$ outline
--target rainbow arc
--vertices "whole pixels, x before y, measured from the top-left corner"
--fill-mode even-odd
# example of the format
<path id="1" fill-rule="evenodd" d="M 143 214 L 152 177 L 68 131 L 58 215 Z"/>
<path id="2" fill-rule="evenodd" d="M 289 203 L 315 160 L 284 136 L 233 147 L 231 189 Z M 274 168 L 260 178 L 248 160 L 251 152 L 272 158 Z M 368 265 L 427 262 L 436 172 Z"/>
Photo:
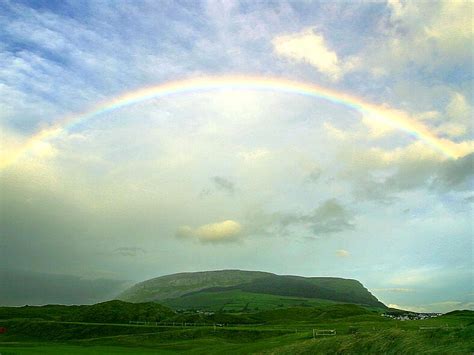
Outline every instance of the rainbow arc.
<path id="1" fill-rule="evenodd" d="M 278 78 L 254 76 L 215 76 L 195 78 L 173 81 L 128 92 L 101 103 L 84 112 L 64 118 L 48 128 L 42 130 L 33 136 L 15 152 L 3 158 L 0 162 L 0 169 L 13 163 L 35 146 L 39 142 L 46 141 L 53 138 L 63 132 L 69 130 L 78 124 L 108 112 L 148 100 L 174 95 L 180 95 L 189 93 L 228 89 L 271 91 L 307 96 L 322 99 L 351 108 L 362 113 L 361 117 L 366 117 L 405 132 L 410 135 L 424 142 L 446 156 L 454 159 L 460 156 L 455 144 L 449 140 L 441 138 L 432 132 L 423 124 L 411 118 L 402 111 L 379 105 L 371 104 L 358 97 L 309 83 Z"/>

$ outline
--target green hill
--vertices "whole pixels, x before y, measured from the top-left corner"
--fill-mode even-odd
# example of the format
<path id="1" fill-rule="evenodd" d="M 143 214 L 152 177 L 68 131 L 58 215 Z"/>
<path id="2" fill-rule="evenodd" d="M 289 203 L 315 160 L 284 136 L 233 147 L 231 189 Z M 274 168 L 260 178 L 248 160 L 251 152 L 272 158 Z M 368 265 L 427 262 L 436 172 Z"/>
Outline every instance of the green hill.
<path id="1" fill-rule="evenodd" d="M 175 312 L 170 309 L 155 302 L 141 303 L 130 303 L 117 300 L 113 300 L 92 305 L 68 306 L 60 305 L 33 306 L 13 307 L 0 307 L 0 319 L 34 319 L 50 321 L 84 322 L 99 323 L 127 323 L 130 321 L 144 321 L 159 322 L 175 316 Z"/>
<path id="2" fill-rule="evenodd" d="M 253 309 L 263 309 L 297 305 L 304 306 L 314 305 L 315 302 L 336 302 L 351 303 L 380 308 L 386 308 L 384 304 L 379 301 L 357 280 L 326 277 L 313 277 L 283 276 L 262 272 L 231 270 L 173 274 L 156 278 L 137 284 L 120 295 L 119 299 L 130 302 L 138 302 L 159 301 L 173 308 L 211 310 L 226 310 L 243 311 Z M 266 302 L 270 302 L 273 306 L 267 307 Z"/>
<path id="3" fill-rule="evenodd" d="M 84 322 L 120 323 L 126 323 L 131 320 L 142 321 L 149 321 L 160 322 L 174 315 L 174 312 L 170 309 L 155 302 L 139 303 L 130 303 L 117 300 L 113 300 L 93 305 L 84 307 L 71 317 L 73 321 Z"/>
<path id="4" fill-rule="evenodd" d="M 274 309 L 292 307 L 307 307 L 318 306 L 324 304 L 332 304 L 334 301 L 311 298 L 281 296 L 268 294 L 245 292 L 236 289 L 236 290 L 217 292 L 208 292 L 202 291 L 171 299 L 167 299 L 159 302 L 171 308 L 183 310 L 202 310 L 216 312 L 216 311 L 233 312 L 253 312 Z"/>
<path id="5" fill-rule="evenodd" d="M 454 310 L 456 311 L 452 311 L 445 314 L 444 316 L 451 316 L 466 317 L 470 317 L 474 318 L 474 311 L 472 310 Z"/>
<path id="6" fill-rule="evenodd" d="M 219 287 L 232 286 L 252 281 L 259 278 L 272 275 L 271 273 L 250 271 L 232 270 L 221 270 L 217 271 L 180 273 L 158 277 L 137 284 L 128 289 L 121 294 L 116 298 L 130 302 L 141 302 L 156 301 L 174 298 L 193 292 L 212 287 Z"/>

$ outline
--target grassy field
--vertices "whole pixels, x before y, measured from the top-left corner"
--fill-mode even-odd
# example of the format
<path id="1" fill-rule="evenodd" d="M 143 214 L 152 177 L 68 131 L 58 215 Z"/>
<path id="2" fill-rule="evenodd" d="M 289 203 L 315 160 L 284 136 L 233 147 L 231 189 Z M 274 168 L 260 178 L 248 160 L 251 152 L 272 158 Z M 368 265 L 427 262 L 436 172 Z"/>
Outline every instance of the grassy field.
<path id="1" fill-rule="evenodd" d="M 140 325 L 80 322 L 48 321 L 29 318 L 1 320 L 0 325 L 7 328 L 7 333 L 0 335 L 0 354 L 125 354 L 184 353 L 197 354 L 247 354 L 251 353 L 272 354 L 364 354 L 376 353 L 399 354 L 430 354 L 471 354 L 474 350 L 474 312 L 461 312 L 423 320 L 401 321 L 386 318 L 377 313 L 355 305 L 330 304 L 313 307 L 298 307 L 268 310 L 246 314 L 245 316 L 261 323 L 257 324 L 217 326 L 212 325 L 199 326 L 191 324 L 175 324 L 175 326 L 155 325 Z M 336 329 L 336 336 L 317 336 L 313 339 L 313 329 L 321 330 Z"/>

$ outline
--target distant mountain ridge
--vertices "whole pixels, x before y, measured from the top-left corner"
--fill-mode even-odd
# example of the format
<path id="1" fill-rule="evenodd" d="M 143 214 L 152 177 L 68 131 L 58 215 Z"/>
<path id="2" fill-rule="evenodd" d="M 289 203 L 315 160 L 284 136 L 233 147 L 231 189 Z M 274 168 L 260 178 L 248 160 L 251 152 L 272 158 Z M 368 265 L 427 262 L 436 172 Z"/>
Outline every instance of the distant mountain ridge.
<path id="1" fill-rule="evenodd" d="M 285 275 L 277 275 L 272 273 L 256 271 L 228 270 L 213 271 L 180 273 L 158 277 L 138 283 L 119 295 L 118 299 L 130 302 L 144 302 L 191 298 L 201 294 L 209 296 L 238 291 L 247 294 L 261 294 L 286 297 L 297 297 L 307 299 L 314 299 L 357 304 L 381 308 L 387 307 L 374 296 L 357 280 L 331 277 L 308 277 Z"/>

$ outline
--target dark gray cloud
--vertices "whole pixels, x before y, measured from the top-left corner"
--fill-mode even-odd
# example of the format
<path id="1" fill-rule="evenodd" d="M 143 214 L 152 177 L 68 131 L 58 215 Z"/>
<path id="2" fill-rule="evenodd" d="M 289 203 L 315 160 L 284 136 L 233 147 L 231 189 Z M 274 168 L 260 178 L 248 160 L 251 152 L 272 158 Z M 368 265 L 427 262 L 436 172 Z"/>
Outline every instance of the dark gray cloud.
<path id="1" fill-rule="evenodd" d="M 474 203 L 474 196 L 470 196 L 468 197 L 467 197 L 463 200 L 466 202 L 470 203 Z"/>
<path id="2" fill-rule="evenodd" d="M 253 226 L 250 234 L 277 234 L 286 235 L 291 234 L 292 228 L 301 228 L 306 230 L 315 236 L 324 236 L 354 229 L 353 217 L 353 213 L 344 206 L 336 199 L 328 199 L 322 203 L 315 209 L 308 213 L 287 213 L 281 212 L 270 214 L 260 213 L 254 214 L 251 224 Z"/>
<path id="3" fill-rule="evenodd" d="M 320 178 L 322 174 L 322 170 L 319 168 L 315 168 L 314 170 L 309 173 L 306 179 L 306 182 L 309 183 L 316 183 Z"/>
<path id="4" fill-rule="evenodd" d="M 113 252 L 122 256 L 133 256 L 131 257 L 142 255 L 146 253 L 147 252 L 143 249 L 138 247 L 119 247 L 121 248 L 116 248 Z"/>
<path id="5" fill-rule="evenodd" d="M 467 190 L 471 188 L 469 184 L 474 176 L 474 154 L 471 154 L 455 160 L 450 159 L 442 161 L 422 160 L 414 162 L 413 161 L 402 164 L 398 167 L 398 171 L 385 181 L 385 189 L 388 191 L 401 191 L 424 187 L 428 187 L 439 190 L 444 192 L 454 190 Z"/>
<path id="6" fill-rule="evenodd" d="M 436 172 L 436 175 L 433 181 L 433 186 L 446 190 L 470 190 L 472 187 L 472 178 L 474 175 L 474 152 L 464 157 L 454 160 L 449 160 L 442 163 Z"/>
<path id="7" fill-rule="evenodd" d="M 45 273 L 13 269 L 3 269 L 0 274 L 1 279 L 0 296 L 0 305 L 15 306 L 26 305 L 60 304 L 91 304 L 111 299 L 115 297 L 134 282 L 128 281 L 101 278 L 95 279 L 85 279 L 77 276 Z"/>
<path id="8" fill-rule="evenodd" d="M 230 194 L 234 194 L 235 190 L 235 184 L 227 178 L 219 176 L 215 176 L 210 179 L 213 183 L 215 188 L 221 191 L 222 191 L 226 192 Z"/>
<path id="9" fill-rule="evenodd" d="M 335 199 L 331 199 L 326 201 L 317 208 L 315 209 L 313 213 L 307 216 L 303 216 L 303 221 L 309 224 L 309 228 L 317 235 L 325 235 L 340 232 L 354 228 L 354 224 L 352 222 L 352 213 Z"/>
<path id="10" fill-rule="evenodd" d="M 369 167 L 362 171 L 354 171 L 352 183 L 353 183 L 353 194 L 358 199 L 375 201 L 387 204 L 391 203 L 397 199 L 397 194 L 404 191 L 419 189 L 428 189 L 442 193 L 453 191 L 464 191 L 471 190 L 473 185 L 474 167 L 474 154 L 470 154 L 466 156 L 455 160 L 450 159 L 442 161 L 427 159 L 401 161 L 383 169 L 377 166 L 371 168 Z M 375 177 L 378 175 L 385 175 L 385 178 Z"/>
<path id="11" fill-rule="evenodd" d="M 372 177 L 372 176 L 369 175 L 358 178 L 353 185 L 353 194 L 356 199 L 365 200 L 375 201 L 379 203 L 385 204 L 389 204 L 396 200 L 396 197 L 391 189 L 387 188 L 386 183 L 377 181 Z"/>

